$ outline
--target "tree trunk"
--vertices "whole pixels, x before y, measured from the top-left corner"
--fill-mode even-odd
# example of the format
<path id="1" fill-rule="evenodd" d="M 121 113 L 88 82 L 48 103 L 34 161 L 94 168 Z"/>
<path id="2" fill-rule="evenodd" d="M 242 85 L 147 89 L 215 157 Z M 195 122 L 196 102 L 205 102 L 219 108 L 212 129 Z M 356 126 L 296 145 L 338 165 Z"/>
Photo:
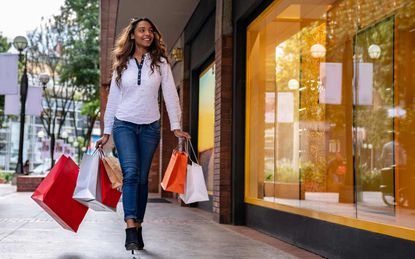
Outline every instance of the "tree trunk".
<path id="1" fill-rule="evenodd" d="M 85 147 L 86 146 L 87 147 L 89 146 L 92 133 L 93 128 L 96 120 L 97 118 L 97 116 L 95 116 L 89 119 L 90 124 L 89 122 L 87 133 L 85 137 L 86 143 Z"/>
<path id="2" fill-rule="evenodd" d="M 55 164 L 54 156 L 55 144 L 55 135 L 56 134 L 52 133 L 50 135 L 50 150 L 51 166 L 51 170 Z"/>

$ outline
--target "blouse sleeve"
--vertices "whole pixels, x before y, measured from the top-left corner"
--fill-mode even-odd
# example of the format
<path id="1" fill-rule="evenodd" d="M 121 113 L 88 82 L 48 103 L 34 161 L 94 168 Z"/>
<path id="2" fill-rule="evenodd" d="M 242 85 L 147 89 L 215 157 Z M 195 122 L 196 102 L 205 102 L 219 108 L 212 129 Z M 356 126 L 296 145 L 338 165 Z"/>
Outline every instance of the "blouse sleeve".
<path id="1" fill-rule="evenodd" d="M 121 97 L 121 93 L 120 88 L 116 83 L 115 78 L 116 78 L 116 74 L 117 73 L 113 72 L 112 78 L 110 86 L 110 90 L 104 116 L 104 134 L 111 134 L 114 121 L 114 118 L 120 102 Z"/>
<path id="2" fill-rule="evenodd" d="M 181 129 L 181 109 L 178 95 L 174 81 L 170 65 L 169 65 L 165 59 L 163 59 L 160 65 L 161 75 L 162 78 L 161 83 L 163 96 L 170 122 L 170 126 L 172 131 L 177 129 Z"/>

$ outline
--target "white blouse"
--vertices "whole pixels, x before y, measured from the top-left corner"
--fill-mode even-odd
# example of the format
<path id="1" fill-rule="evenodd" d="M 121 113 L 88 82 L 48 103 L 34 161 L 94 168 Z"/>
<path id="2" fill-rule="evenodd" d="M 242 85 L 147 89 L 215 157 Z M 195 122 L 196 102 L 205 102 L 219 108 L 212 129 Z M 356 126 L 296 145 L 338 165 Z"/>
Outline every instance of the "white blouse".
<path id="1" fill-rule="evenodd" d="M 120 85 L 118 86 L 115 80 L 117 72 L 113 72 L 108 100 L 104 117 L 104 134 L 111 134 L 114 121 L 114 116 L 119 120 L 131 122 L 137 124 L 149 124 L 160 119 L 160 114 L 158 102 L 158 96 L 160 83 L 162 87 L 162 92 L 170 121 L 171 130 L 181 129 L 181 108 L 170 65 L 162 57 L 162 62 L 159 63 L 160 69 L 155 68 L 153 73 L 151 70 L 151 58 L 148 52 L 144 57 L 143 65 L 140 74 L 141 82 L 138 86 L 138 79 L 139 69 L 134 58 L 130 59 L 127 64 L 127 68 L 122 73 Z"/>

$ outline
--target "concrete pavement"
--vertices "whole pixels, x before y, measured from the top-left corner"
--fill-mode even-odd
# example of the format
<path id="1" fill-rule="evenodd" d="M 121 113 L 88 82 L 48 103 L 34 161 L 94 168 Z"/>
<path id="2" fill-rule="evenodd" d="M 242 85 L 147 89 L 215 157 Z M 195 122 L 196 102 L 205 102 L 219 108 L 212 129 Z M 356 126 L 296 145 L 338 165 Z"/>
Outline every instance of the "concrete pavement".
<path id="1" fill-rule="evenodd" d="M 124 226 L 122 218 L 122 208 L 120 205 L 117 213 L 109 212 L 97 212 L 89 210 L 87 215 L 76 234 L 63 229 L 30 198 L 31 193 L 16 193 L 14 186 L 0 184 L 0 259 L 19 258 L 68 258 L 73 259 L 96 258 L 134 258 L 123 248 L 124 238 Z M 211 220 L 211 214 L 196 208 L 184 208 L 174 203 L 149 203 L 143 228 L 145 250 L 139 253 L 135 258 L 276 258 L 320 258 L 315 255 L 262 234 L 246 227 L 237 227 L 218 224 Z"/>

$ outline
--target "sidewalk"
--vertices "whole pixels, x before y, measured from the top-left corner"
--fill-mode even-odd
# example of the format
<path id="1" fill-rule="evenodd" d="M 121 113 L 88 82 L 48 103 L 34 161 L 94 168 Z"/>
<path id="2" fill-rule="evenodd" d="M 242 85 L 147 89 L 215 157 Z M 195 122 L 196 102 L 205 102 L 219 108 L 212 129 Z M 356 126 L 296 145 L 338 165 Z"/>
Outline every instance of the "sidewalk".
<path id="1" fill-rule="evenodd" d="M 134 258 L 130 253 L 126 252 L 123 246 L 124 240 L 124 228 L 121 205 L 117 213 L 89 211 L 77 234 L 64 230 L 39 207 L 30 197 L 31 193 L 15 193 L 15 187 L 0 183 L 0 259 L 17 258 L 69 258 L 73 259 L 96 258 Z M 145 250 L 136 255 L 135 258 L 276 258 L 320 258 L 315 255 L 262 234 L 246 227 L 238 227 L 218 224 L 211 220 L 211 215 L 196 208 L 184 208 L 174 203 L 149 203 L 143 228 Z"/>

